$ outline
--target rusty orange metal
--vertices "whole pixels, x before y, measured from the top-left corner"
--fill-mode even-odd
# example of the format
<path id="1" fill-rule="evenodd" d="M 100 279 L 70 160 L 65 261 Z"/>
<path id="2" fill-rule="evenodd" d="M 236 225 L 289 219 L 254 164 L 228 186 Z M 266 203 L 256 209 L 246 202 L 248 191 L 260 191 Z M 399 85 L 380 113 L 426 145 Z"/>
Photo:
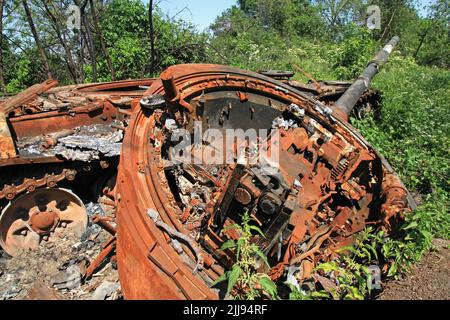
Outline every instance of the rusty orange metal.
<path id="1" fill-rule="evenodd" d="M 81 202 L 80 211 L 68 206 L 71 202 L 70 191 L 61 190 L 59 184 L 79 189 L 87 175 L 101 175 L 111 171 L 114 175 L 114 166 L 109 168 L 110 164 L 117 160 L 118 154 L 114 156 L 94 155 L 93 159 L 83 158 L 86 152 L 84 146 L 91 130 L 101 128 L 91 137 L 101 140 L 102 136 L 122 136 L 132 105 L 133 99 L 140 98 L 154 79 L 142 79 L 116 82 L 58 87 L 56 80 L 49 80 L 31 87 L 18 94 L 3 101 L 0 105 L 0 167 L 2 171 L 0 178 L 0 242 L 4 250 L 11 255 L 15 255 L 18 250 L 36 248 L 43 242 L 66 231 L 72 232 L 76 229 L 80 237 L 86 226 L 87 220 L 86 210 Z M 61 142 L 65 139 L 73 139 L 72 144 L 78 141 L 80 145 L 61 149 Z M 35 199 L 44 197 L 50 199 L 44 204 Z M 87 136 L 81 140 L 77 135 L 84 130 Z M 113 228 L 101 221 L 110 232 L 114 232 Z M 85 226 L 80 228 L 71 227 L 77 223 Z M 106 139 L 104 145 L 109 145 Z M 118 146 L 120 151 L 120 138 Z"/>
<path id="2" fill-rule="evenodd" d="M 126 299 L 217 299 L 221 297 L 220 290 L 210 286 L 230 265 L 234 258 L 218 252 L 218 248 L 229 238 L 237 237 L 228 231 L 220 234 L 216 228 L 217 207 L 232 195 L 245 208 L 261 196 L 269 204 L 280 205 L 276 194 L 269 195 L 254 184 L 255 176 L 249 173 L 234 181 L 235 164 L 223 168 L 224 175 L 214 175 L 209 202 L 204 203 L 204 218 L 196 224 L 188 221 L 199 200 L 180 203 L 179 189 L 173 185 L 173 176 L 168 172 L 164 149 L 168 140 L 167 129 L 161 119 L 173 116 L 178 126 L 192 131 L 194 120 L 199 120 L 209 128 L 245 128 L 271 125 L 273 118 L 264 124 L 258 118 L 262 113 L 280 115 L 294 105 L 306 112 L 301 118 L 305 126 L 281 129 L 280 174 L 289 191 L 282 207 L 289 213 L 278 230 L 267 229 L 268 233 L 290 230 L 281 243 L 283 250 L 281 258 L 276 260 L 274 243 L 261 242 L 260 246 L 274 262 L 273 270 L 267 270 L 276 279 L 281 277 L 285 266 L 297 265 L 304 269 L 304 277 L 309 275 L 313 265 L 337 255 L 336 250 L 351 243 L 353 235 L 370 223 L 389 228 L 388 220 L 411 210 L 413 202 L 395 175 L 391 176 L 390 168 L 374 150 L 338 112 L 327 117 L 326 106 L 318 104 L 316 100 L 286 84 L 258 74 L 220 65 L 182 65 L 171 67 L 163 73 L 161 81 L 156 80 L 144 95 L 148 96 L 163 95 L 168 103 L 167 109 L 148 112 L 146 108 L 134 110 L 123 144 L 116 188 L 117 220 L 117 257 L 123 293 Z M 156 212 L 164 223 L 176 232 L 189 235 L 199 228 L 204 228 L 193 238 L 200 238 L 202 254 L 214 262 L 195 270 L 196 258 L 189 246 L 185 245 L 177 249 L 171 243 L 176 237 L 157 226 L 147 214 L 149 210 Z M 239 217 L 231 215 L 225 218 L 225 225 L 238 222 Z M 386 182 L 374 187 L 374 180 Z M 253 110 L 246 115 L 242 110 Z M 233 111 L 238 114 L 233 121 Z M 232 185 L 240 186 L 234 190 Z"/>

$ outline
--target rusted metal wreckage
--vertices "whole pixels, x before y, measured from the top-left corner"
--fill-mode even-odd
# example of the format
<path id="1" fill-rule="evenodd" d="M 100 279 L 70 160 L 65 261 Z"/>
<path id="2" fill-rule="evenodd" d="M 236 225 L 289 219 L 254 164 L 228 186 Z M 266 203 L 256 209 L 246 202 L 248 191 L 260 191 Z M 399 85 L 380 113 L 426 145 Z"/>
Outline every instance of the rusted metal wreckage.
<path id="1" fill-rule="evenodd" d="M 128 299 L 223 299 L 224 289 L 212 285 L 236 260 L 235 252 L 218 250 L 225 241 L 241 237 L 237 230 L 225 227 L 241 222 L 241 213 L 248 211 L 266 237 L 255 235 L 253 240 L 269 258 L 270 268 L 261 263 L 260 270 L 269 274 L 273 280 L 281 282 L 288 272 L 293 272 L 300 283 L 310 277 L 314 265 L 335 258 L 339 249 L 352 243 L 354 235 L 370 224 L 389 230 L 414 208 L 414 202 L 392 168 L 347 121 L 351 110 L 365 108 L 371 80 L 385 62 L 398 41 L 395 37 L 369 64 L 363 74 L 354 84 L 313 81 L 307 85 L 288 80 L 293 75 L 274 71 L 256 73 L 219 65 L 179 65 L 168 68 L 159 78 L 62 87 L 52 80 L 36 85 L 0 104 L 0 203 L 2 214 L 0 221 L 0 244 L 9 255 L 33 248 L 66 232 L 82 233 L 88 221 L 83 200 L 93 199 L 113 209 L 116 217 L 117 229 L 100 217 L 92 218 L 111 233 L 112 238 L 104 245 L 105 251 L 88 267 L 90 276 L 102 259 L 116 255 L 123 296 Z M 267 172 L 267 164 L 254 163 L 233 157 L 231 162 L 212 163 L 201 157 L 192 162 L 175 160 L 172 152 L 179 144 L 178 132 L 183 128 L 193 137 L 197 124 L 225 133 L 229 129 L 269 129 L 265 143 L 278 135 L 279 161 L 277 170 Z M 195 154 L 210 155 L 224 150 L 222 142 L 203 136 Z M 258 145 L 247 146 L 244 153 L 247 160 L 259 152 Z M 245 143 L 235 138 L 231 147 L 234 153 Z"/>

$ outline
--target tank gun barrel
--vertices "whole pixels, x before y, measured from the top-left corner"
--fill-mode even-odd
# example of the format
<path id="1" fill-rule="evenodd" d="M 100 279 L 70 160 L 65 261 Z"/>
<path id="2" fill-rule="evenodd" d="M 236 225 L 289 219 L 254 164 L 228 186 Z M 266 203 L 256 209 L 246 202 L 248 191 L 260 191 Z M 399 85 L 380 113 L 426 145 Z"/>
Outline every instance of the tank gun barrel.
<path id="1" fill-rule="evenodd" d="M 335 103 L 334 108 L 340 109 L 338 111 L 344 112 L 348 116 L 352 110 L 355 106 L 360 98 L 366 90 L 370 88 L 372 80 L 382 67 L 387 61 L 390 55 L 400 40 L 398 36 L 394 36 L 389 42 L 383 49 L 379 51 L 369 63 L 365 70 L 351 86 L 347 90 Z"/>

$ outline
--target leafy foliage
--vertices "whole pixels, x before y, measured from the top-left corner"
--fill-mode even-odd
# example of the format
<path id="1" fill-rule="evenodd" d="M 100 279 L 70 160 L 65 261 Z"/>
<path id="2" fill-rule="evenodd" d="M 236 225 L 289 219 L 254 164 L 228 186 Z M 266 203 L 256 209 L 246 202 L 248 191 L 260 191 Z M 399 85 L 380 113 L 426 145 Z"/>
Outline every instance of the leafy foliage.
<path id="1" fill-rule="evenodd" d="M 204 62 L 206 58 L 206 47 L 207 35 L 196 31 L 192 24 L 165 16 L 157 7 L 154 12 L 155 66 L 152 74 L 150 68 L 150 39 L 148 5 L 139 0 L 111 0 L 103 2 L 92 1 L 95 11 L 88 4 L 82 12 L 87 24 L 83 22 L 81 31 L 67 29 L 68 7 L 74 1 L 32 0 L 29 5 L 34 20 L 54 77 L 62 84 L 77 82 L 92 82 L 94 78 L 94 65 L 97 69 L 96 81 L 113 81 L 109 59 L 115 72 L 115 80 L 149 77 L 154 76 L 172 64 Z M 47 76 L 43 71 L 41 62 L 21 5 L 21 1 L 15 0 L 7 3 L 4 13 L 4 35 L 2 52 L 6 90 L 12 94 L 36 83 L 45 80 Z M 82 76 L 75 77 L 67 62 L 70 57 L 74 62 L 75 73 Z M 89 50 L 90 43 L 86 28 L 88 28 L 93 39 L 93 52 Z M 64 48 L 55 30 L 59 30 L 70 54 Z M 94 18 L 98 22 L 100 33 L 94 27 Z M 101 40 L 105 43 L 106 50 L 102 49 Z M 56 18 L 56 22 L 52 21 L 50 13 Z M 10 68 L 16 64 L 21 68 Z M 45 10 L 44 2 L 50 11 Z"/>
<path id="2" fill-rule="evenodd" d="M 148 24 L 147 7 L 139 0 L 128 0 L 124 1 L 112 0 L 102 14 L 100 22 L 108 47 L 114 48 L 111 52 L 112 60 L 119 79 L 136 78 L 147 76 L 155 76 L 149 74 L 148 70 L 150 58 L 150 38 Z M 181 20 L 173 20 L 165 17 L 158 11 L 154 14 L 156 70 L 161 71 L 173 64 L 198 62 L 204 60 L 205 54 L 203 43 L 206 35 L 196 33 L 192 25 Z M 100 62 L 100 75 L 103 80 L 112 80 L 104 57 Z"/>
<path id="3" fill-rule="evenodd" d="M 332 67 L 337 77 L 341 79 L 353 79 L 357 77 L 366 66 L 368 61 L 372 58 L 373 54 L 376 50 L 377 45 L 375 41 L 371 38 L 371 34 L 369 30 L 364 28 L 359 28 L 353 25 L 347 29 L 345 38 L 336 48 L 336 49 L 332 54 L 332 58 L 334 62 Z"/>
<path id="4" fill-rule="evenodd" d="M 257 271 L 260 261 L 268 266 L 267 257 L 260 249 L 257 244 L 251 242 L 254 231 L 263 237 L 262 231 L 256 226 L 251 223 L 253 219 L 246 211 L 242 216 L 242 225 L 236 224 L 226 227 L 225 231 L 232 228 L 242 235 L 238 240 L 229 240 L 222 245 L 221 250 L 233 250 L 236 255 L 236 261 L 231 270 L 225 272 L 214 284 L 227 280 L 227 295 L 231 295 L 234 299 L 241 299 L 250 300 L 266 298 L 274 299 L 278 299 L 277 288 L 275 284 L 266 274 Z"/>

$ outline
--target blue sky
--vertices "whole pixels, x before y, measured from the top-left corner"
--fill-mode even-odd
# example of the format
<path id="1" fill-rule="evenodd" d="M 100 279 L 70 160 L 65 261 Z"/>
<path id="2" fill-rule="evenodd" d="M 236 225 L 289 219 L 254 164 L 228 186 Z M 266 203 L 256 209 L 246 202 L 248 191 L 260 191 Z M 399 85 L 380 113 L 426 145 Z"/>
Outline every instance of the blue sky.
<path id="1" fill-rule="evenodd" d="M 155 3 L 159 3 L 160 8 L 171 17 L 175 15 L 186 6 L 190 10 L 185 10 L 176 17 L 178 17 L 191 22 L 201 31 L 209 27 L 209 26 L 215 19 L 219 15 L 228 8 L 237 3 L 237 0 L 155 0 Z"/>
<path id="2" fill-rule="evenodd" d="M 238 2 L 235 0 L 153 0 L 157 3 L 164 13 L 168 14 L 169 18 L 175 15 L 179 18 L 183 18 L 184 20 L 192 22 L 201 31 L 209 27 L 209 26 L 215 19 L 219 15 L 225 10 Z M 421 8 L 426 5 L 435 1 L 423 0 L 418 0 L 418 7 Z M 422 9 L 421 14 L 425 16 L 425 12 Z M 185 7 L 189 9 L 184 10 Z M 180 10 L 183 10 L 180 14 Z"/>

